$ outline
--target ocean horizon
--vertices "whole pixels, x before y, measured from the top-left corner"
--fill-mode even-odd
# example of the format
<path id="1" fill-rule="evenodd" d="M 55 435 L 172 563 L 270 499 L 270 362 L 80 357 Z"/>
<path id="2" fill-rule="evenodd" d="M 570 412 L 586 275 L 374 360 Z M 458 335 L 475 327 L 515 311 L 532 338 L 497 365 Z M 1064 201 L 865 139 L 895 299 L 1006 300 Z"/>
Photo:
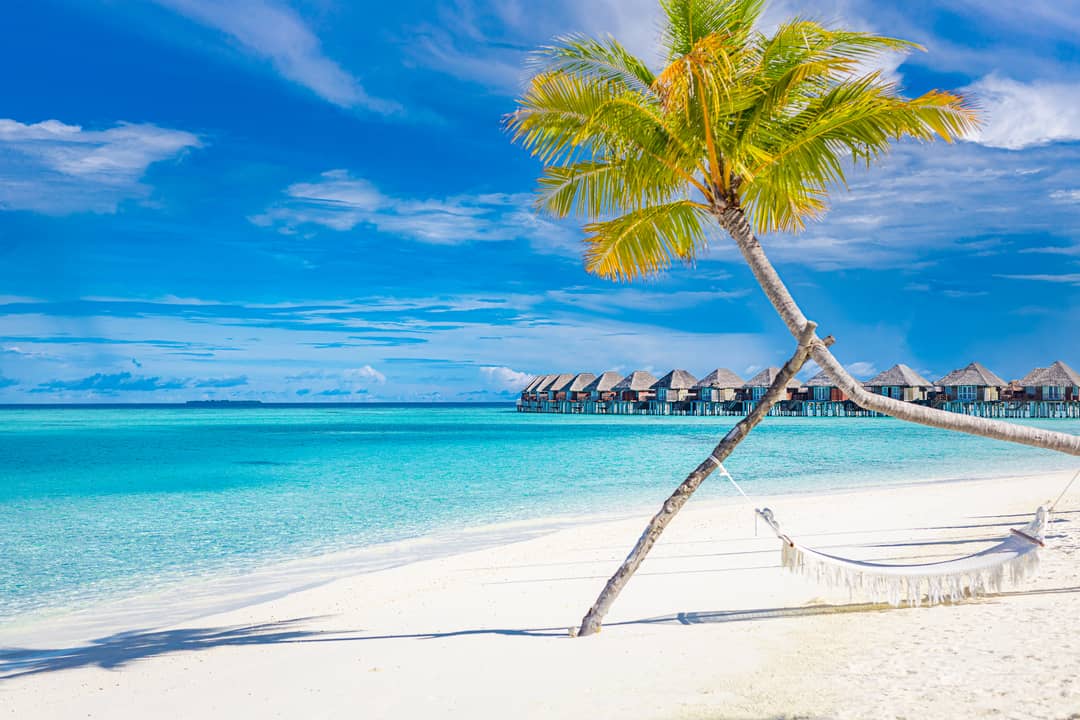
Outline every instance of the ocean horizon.
<path id="1" fill-rule="evenodd" d="M 638 510 L 657 506 L 739 418 L 551 415 L 519 414 L 511 404 L 306 404 L 203 409 L 172 405 L 9 408 L 0 413 L 0 543 L 8 552 L 0 571 L 0 622 L 43 610 L 75 609 L 170 582 L 252 570 L 269 563 L 385 544 L 501 523 Z M 903 423 L 887 418 L 768 418 L 726 464 L 750 494 L 767 495 L 1050 471 L 1069 467 L 1067 456 Z M 701 499 L 735 497 L 732 487 L 714 476 L 699 491 Z M 1025 421 L 1074 433 L 1080 432 L 1080 420 Z"/>

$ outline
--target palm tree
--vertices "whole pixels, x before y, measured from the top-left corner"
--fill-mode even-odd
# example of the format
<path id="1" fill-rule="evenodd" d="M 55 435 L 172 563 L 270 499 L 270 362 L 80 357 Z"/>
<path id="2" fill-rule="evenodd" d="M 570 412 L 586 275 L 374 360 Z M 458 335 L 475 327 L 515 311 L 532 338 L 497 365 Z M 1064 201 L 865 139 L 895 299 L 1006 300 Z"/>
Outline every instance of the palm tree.
<path id="1" fill-rule="evenodd" d="M 863 70 L 883 53 L 906 52 L 918 47 L 904 40 L 829 28 L 801 18 L 781 24 L 770 37 L 756 29 L 765 0 L 659 0 L 665 20 L 661 38 L 667 65 L 657 74 L 614 39 L 568 35 L 537 51 L 535 73 L 506 123 L 511 135 L 545 165 L 538 190 L 538 207 L 557 217 L 577 216 L 586 220 L 586 270 L 599 276 L 624 281 L 660 273 L 677 261 L 691 264 L 721 229 L 733 239 L 771 303 L 800 344 L 781 375 L 787 380 L 812 357 L 859 406 L 913 422 L 1080 455 L 1080 437 L 931 409 L 869 393 L 848 373 L 815 332 L 765 254 L 756 234 L 799 230 L 826 211 L 829 189 L 844 184 L 847 162 L 870 165 L 900 139 L 954 141 L 978 125 L 974 107 L 957 94 L 935 91 L 910 99 L 878 72 Z M 581 623 L 580 635 L 597 633 L 604 614 L 666 525 L 694 491 L 778 399 L 783 385 L 780 378 L 754 413 L 737 425 L 667 501 Z"/>

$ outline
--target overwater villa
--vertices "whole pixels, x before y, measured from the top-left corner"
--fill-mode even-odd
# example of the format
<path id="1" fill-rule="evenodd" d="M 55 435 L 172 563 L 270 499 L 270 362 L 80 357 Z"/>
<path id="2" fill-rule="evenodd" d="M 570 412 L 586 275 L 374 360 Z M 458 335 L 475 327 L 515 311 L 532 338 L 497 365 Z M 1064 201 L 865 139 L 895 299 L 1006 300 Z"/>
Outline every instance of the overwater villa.
<path id="1" fill-rule="evenodd" d="M 740 377 L 730 370 L 725 368 L 717 368 L 693 386 L 698 402 L 726 402 L 735 400 L 738 389 L 743 387 L 745 383 Z"/>
<path id="2" fill-rule="evenodd" d="M 740 399 L 751 402 L 757 402 L 764 396 L 780 371 L 778 367 L 768 367 L 746 382 L 743 387 Z M 787 399 L 791 399 L 792 394 L 800 389 L 801 385 L 798 380 L 793 379 L 787 383 Z"/>
<path id="3" fill-rule="evenodd" d="M 928 398 L 928 392 L 934 387 L 932 383 L 907 365 L 897 364 L 866 382 L 865 386 L 872 392 L 907 402 L 925 402 Z"/>
<path id="4" fill-rule="evenodd" d="M 848 400 L 847 396 L 836 384 L 827 371 L 822 370 L 806 382 L 807 391 L 805 400 L 813 402 L 844 402 Z"/>
<path id="5" fill-rule="evenodd" d="M 670 372 L 655 383 L 656 400 L 660 402 L 680 402 L 691 399 L 698 381 L 687 370 L 677 369 Z"/>
<path id="6" fill-rule="evenodd" d="M 568 400 L 572 402 L 582 402 L 589 398 L 586 389 L 597 377 L 592 373 L 579 373 L 568 383 L 560 394 L 564 396 L 556 399 L 558 400 Z"/>
<path id="7" fill-rule="evenodd" d="M 1057 361 L 1045 368 L 1036 368 L 1018 382 L 1023 389 L 1023 399 L 1037 401 L 1058 401 L 1073 402 L 1080 401 L 1080 374 L 1061 361 Z"/>
<path id="8" fill-rule="evenodd" d="M 941 388 L 942 399 L 946 402 L 972 403 L 977 402 L 994 402 L 1000 400 L 1002 391 L 1008 384 L 1007 382 L 978 362 L 973 362 L 967 366 L 953 371 L 937 381 L 936 385 Z"/>
<path id="9" fill-rule="evenodd" d="M 638 370 L 630 373 L 620 380 L 613 388 L 619 400 L 625 402 L 646 402 L 655 397 L 654 388 L 658 381 L 656 377 L 646 371 Z"/>
<path id="10" fill-rule="evenodd" d="M 685 369 L 674 369 L 658 379 L 648 371 L 636 370 L 624 376 L 613 370 L 597 375 L 586 372 L 534 376 L 522 391 L 517 406 L 520 412 L 679 415 L 746 415 L 760 401 L 780 370 L 770 366 L 745 382 L 729 369 L 717 368 L 699 381 Z M 871 391 L 898 400 L 987 417 L 1014 418 L 1080 418 L 1080 374 L 1060 360 L 1046 367 L 1036 368 L 1020 380 L 1009 383 L 976 361 L 943 377 L 935 385 L 907 365 L 897 364 L 863 384 Z M 855 417 L 876 415 L 856 405 L 824 370 L 803 382 L 794 379 L 788 382 L 786 396 L 771 411 L 772 415 L 804 417 L 841 416 Z"/>

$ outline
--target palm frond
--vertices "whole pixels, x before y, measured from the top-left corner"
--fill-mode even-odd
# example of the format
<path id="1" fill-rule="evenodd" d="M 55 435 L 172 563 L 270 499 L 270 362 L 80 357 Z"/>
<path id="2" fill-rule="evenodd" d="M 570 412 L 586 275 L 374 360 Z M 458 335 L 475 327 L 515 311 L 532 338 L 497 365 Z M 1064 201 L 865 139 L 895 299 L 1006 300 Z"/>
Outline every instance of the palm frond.
<path id="1" fill-rule="evenodd" d="M 764 6 L 764 0 L 661 0 L 660 4 L 666 20 L 662 41 L 669 63 L 687 55 L 700 40 L 711 35 L 728 36 L 733 43 L 744 44 L 751 34 Z"/>
<path id="2" fill-rule="evenodd" d="M 593 223 L 586 226 L 586 269 L 591 273 L 607 278 L 628 281 L 644 275 L 653 275 L 669 268 L 676 259 L 692 264 L 698 252 L 706 246 L 706 236 L 701 222 L 707 215 L 707 208 L 688 199 L 641 208 L 609 221 Z"/>
<path id="3" fill-rule="evenodd" d="M 656 77 L 645 63 L 636 57 L 613 38 L 595 39 L 579 34 L 570 34 L 555 39 L 551 45 L 543 47 L 532 56 L 531 63 L 538 72 L 554 72 L 594 78 L 620 86 L 626 91 L 637 92 L 646 97 L 652 94 L 651 87 Z"/>

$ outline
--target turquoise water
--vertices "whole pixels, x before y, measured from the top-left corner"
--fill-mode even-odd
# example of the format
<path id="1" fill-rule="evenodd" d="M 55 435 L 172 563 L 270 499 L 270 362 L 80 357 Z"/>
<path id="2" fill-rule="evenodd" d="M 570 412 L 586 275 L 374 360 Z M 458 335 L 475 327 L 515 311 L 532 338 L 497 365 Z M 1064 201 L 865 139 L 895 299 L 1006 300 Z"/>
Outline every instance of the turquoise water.
<path id="1" fill-rule="evenodd" d="M 365 407 L 218 408 L 0 409 L 0 619 L 43 608 L 78 606 L 107 594 L 139 590 L 150 580 L 244 569 L 266 561 L 400 540 L 449 529 L 561 514 L 624 510 L 657 505 L 737 419 L 523 415 L 508 407 Z M 1062 469 L 1075 466 L 1075 458 L 879 419 L 803 419 L 771 418 L 744 443 L 727 465 L 751 493 L 764 494 Z M 704 497 L 732 496 L 732 488 L 712 480 L 700 490 Z M 1080 434 L 1080 421 L 1031 422 Z"/>

